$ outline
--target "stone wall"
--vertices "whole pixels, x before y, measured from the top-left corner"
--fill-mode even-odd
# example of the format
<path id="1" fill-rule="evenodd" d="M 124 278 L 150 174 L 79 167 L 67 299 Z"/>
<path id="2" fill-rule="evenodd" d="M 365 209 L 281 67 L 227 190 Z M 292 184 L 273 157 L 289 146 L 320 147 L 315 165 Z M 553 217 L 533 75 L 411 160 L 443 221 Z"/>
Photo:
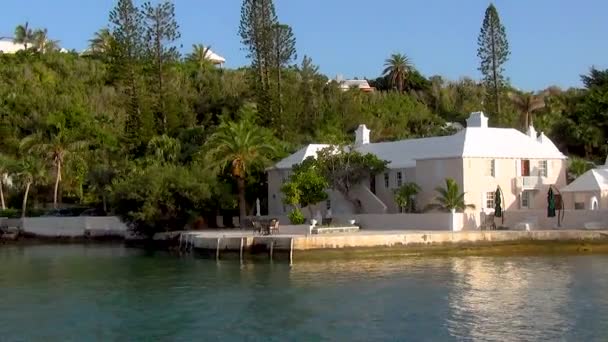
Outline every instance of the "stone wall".
<path id="1" fill-rule="evenodd" d="M 117 217 L 113 216 L 103 217 L 94 217 L 82 216 L 80 217 L 45 217 L 14 219 L 8 219 L 0 222 L 0 225 L 5 225 L 17 227 L 27 233 L 42 237 L 64 237 L 68 238 L 83 237 L 88 235 L 93 237 L 116 236 L 125 236 L 128 229 L 126 225 Z"/>

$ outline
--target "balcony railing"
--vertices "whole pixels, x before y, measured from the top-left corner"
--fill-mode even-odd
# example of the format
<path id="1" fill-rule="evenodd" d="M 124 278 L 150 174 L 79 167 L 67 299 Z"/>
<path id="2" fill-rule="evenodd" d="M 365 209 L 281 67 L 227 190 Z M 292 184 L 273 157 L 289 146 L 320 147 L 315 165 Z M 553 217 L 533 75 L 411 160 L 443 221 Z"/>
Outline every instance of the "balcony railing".
<path id="1" fill-rule="evenodd" d="M 522 176 L 517 178 L 517 186 L 525 190 L 538 189 L 540 189 L 544 183 L 543 178 L 539 176 Z"/>

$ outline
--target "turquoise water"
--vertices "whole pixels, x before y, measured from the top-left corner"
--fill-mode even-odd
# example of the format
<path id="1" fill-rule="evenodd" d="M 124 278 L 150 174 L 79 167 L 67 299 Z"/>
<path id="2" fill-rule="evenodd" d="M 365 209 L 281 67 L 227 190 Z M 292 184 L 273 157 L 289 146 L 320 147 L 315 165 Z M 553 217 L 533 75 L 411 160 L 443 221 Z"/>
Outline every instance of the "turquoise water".
<path id="1" fill-rule="evenodd" d="M 117 246 L 36 246 L 24 247 L 0 246 L 0 341 L 130 341 L 137 340 L 186 341 L 372 341 L 608 341 L 608 255 L 574 256 L 496 257 L 436 257 L 378 260 L 334 260 L 325 262 L 297 263 L 291 268 L 287 265 L 262 263 L 239 265 L 238 261 L 215 261 L 157 253 L 153 254 Z"/>

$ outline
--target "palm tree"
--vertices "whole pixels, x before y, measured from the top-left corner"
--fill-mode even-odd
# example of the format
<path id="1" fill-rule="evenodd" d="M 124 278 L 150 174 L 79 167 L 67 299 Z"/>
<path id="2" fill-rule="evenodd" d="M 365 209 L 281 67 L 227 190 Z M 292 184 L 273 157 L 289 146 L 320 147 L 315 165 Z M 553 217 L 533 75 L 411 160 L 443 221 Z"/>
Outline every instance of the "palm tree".
<path id="1" fill-rule="evenodd" d="M 172 138 L 166 135 L 153 137 L 149 142 L 147 147 L 149 155 L 153 156 L 153 160 L 159 163 L 169 163 L 176 162 L 180 156 L 181 149 L 181 145 L 179 139 Z"/>
<path id="2" fill-rule="evenodd" d="M 93 38 L 89 40 L 89 49 L 91 53 L 96 54 L 104 54 L 108 53 L 111 49 L 114 42 L 114 38 L 112 34 L 108 28 L 103 28 L 96 32 Z"/>
<path id="3" fill-rule="evenodd" d="M 12 159 L 5 155 L 0 153 L 0 206 L 2 210 L 6 210 L 6 207 L 3 189 L 4 184 L 4 180 L 8 173 L 10 168 L 13 164 L 13 163 Z"/>
<path id="4" fill-rule="evenodd" d="M 14 43 L 19 44 L 23 44 L 26 51 L 28 48 L 28 44 L 32 43 L 34 39 L 34 33 L 30 27 L 28 22 L 26 22 L 25 25 L 19 25 L 15 28 L 15 32 Z"/>
<path id="5" fill-rule="evenodd" d="M 392 54 L 390 58 L 386 59 L 384 66 L 383 76 L 387 77 L 392 87 L 396 87 L 399 91 L 399 92 L 403 92 L 405 82 L 408 74 L 412 71 L 413 67 L 409 59 L 405 54 L 396 53 Z"/>
<path id="6" fill-rule="evenodd" d="M 34 32 L 33 37 L 33 44 L 37 51 L 41 53 L 46 53 L 59 50 L 59 43 L 57 40 L 53 40 L 49 39 L 48 35 L 48 31 L 45 27 L 45 29 L 39 29 Z"/>
<path id="7" fill-rule="evenodd" d="M 57 209 L 58 199 L 58 191 L 60 183 L 62 179 L 62 170 L 66 157 L 70 154 L 81 150 L 89 144 L 84 140 L 79 140 L 72 136 L 60 120 L 51 121 L 50 131 L 44 132 L 48 134 L 33 134 L 22 139 L 21 144 L 21 148 L 29 152 L 39 154 L 49 158 L 55 168 L 55 180 L 53 204 L 55 209 Z"/>
<path id="8" fill-rule="evenodd" d="M 415 183 L 411 182 L 407 182 L 399 188 L 394 190 L 395 201 L 398 205 L 400 209 L 407 213 L 415 211 L 415 205 L 413 197 L 421 190 L 419 186 Z"/>
<path id="9" fill-rule="evenodd" d="M 573 180 L 579 177 L 586 172 L 593 168 L 594 168 L 594 164 L 582 158 L 572 156 L 569 158 L 568 171 L 568 175 L 571 180 Z"/>
<path id="10" fill-rule="evenodd" d="M 32 155 L 29 155 L 21 160 L 17 168 L 17 176 L 25 187 L 25 191 L 22 204 L 22 217 L 26 216 L 28 196 L 32 185 L 42 185 L 46 183 L 47 170 L 42 160 L 39 159 Z"/>
<path id="11" fill-rule="evenodd" d="M 226 121 L 222 122 L 215 133 L 211 136 L 206 144 L 207 156 L 209 165 L 218 169 L 228 169 L 233 178 L 235 178 L 237 182 L 239 206 L 239 215 L 242 222 L 246 214 L 245 183 L 246 178 L 249 173 L 256 169 L 262 168 L 270 163 L 271 159 L 276 153 L 276 149 L 274 144 L 272 144 L 272 136 L 265 129 L 254 124 L 251 119 L 246 118 L 236 122 L 232 122 Z"/>
<path id="12" fill-rule="evenodd" d="M 446 184 L 445 188 L 439 187 L 435 189 L 439 194 L 439 196 L 435 198 L 435 203 L 428 204 L 425 210 L 429 210 L 436 209 L 442 211 L 452 211 L 461 210 L 463 211 L 469 208 L 475 209 L 475 206 L 471 204 L 466 204 L 464 200 L 465 193 L 461 193 L 458 185 L 454 179 L 448 178 L 445 180 Z"/>
<path id="13" fill-rule="evenodd" d="M 509 92 L 508 95 L 511 101 L 521 115 L 522 124 L 524 125 L 524 129 L 526 129 L 531 125 L 533 125 L 533 116 L 534 112 L 541 109 L 545 107 L 545 95 L 547 94 L 541 93 L 536 95 L 532 92 L 523 92 L 521 93 Z"/>
<path id="14" fill-rule="evenodd" d="M 191 53 L 187 55 L 186 59 L 197 64 L 200 69 L 205 69 L 213 65 L 209 58 L 210 58 L 210 46 L 205 46 L 202 44 L 193 44 L 193 49 Z"/>

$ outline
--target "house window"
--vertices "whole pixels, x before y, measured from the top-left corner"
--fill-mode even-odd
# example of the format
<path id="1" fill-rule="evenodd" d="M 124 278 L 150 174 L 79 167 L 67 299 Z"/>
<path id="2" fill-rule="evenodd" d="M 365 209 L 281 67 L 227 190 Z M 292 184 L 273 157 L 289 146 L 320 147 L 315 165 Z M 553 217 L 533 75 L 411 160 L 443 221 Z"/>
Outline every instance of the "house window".
<path id="1" fill-rule="evenodd" d="M 521 160 L 521 176 L 527 177 L 525 176 L 530 176 L 530 160 Z"/>
<path id="2" fill-rule="evenodd" d="M 531 208 L 531 204 L 532 196 L 531 191 L 523 191 L 520 197 L 521 197 L 521 208 L 525 208 L 527 209 Z"/>
<path id="3" fill-rule="evenodd" d="M 389 188 L 389 173 L 384 173 L 384 178 L 385 188 Z"/>
<path id="4" fill-rule="evenodd" d="M 495 160 L 492 159 L 487 161 L 486 172 L 486 176 L 496 177 L 495 176 Z"/>
<path id="5" fill-rule="evenodd" d="M 494 208 L 495 206 L 495 192 L 487 192 L 486 195 L 486 208 Z"/>
<path id="6" fill-rule="evenodd" d="M 331 200 L 327 199 L 329 200 L 326 200 L 326 210 L 330 210 L 331 208 Z"/>
<path id="7" fill-rule="evenodd" d="M 397 187 L 401 187 L 402 185 L 402 172 L 398 172 L 397 175 Z"/>
<path id="8" fill-rule="evenodd" d="M 547 177 L 548 175 L 548 164 L 547 160 L 540 160 L 538 164 L 538 175 L 542 177 Z"/>
<path id="9" fill-rule="evenodd" d="M 575 202 L 574 205 L 574 209 L 577 210 L 584 210 L 585 208 L 584 202 Z"/>

